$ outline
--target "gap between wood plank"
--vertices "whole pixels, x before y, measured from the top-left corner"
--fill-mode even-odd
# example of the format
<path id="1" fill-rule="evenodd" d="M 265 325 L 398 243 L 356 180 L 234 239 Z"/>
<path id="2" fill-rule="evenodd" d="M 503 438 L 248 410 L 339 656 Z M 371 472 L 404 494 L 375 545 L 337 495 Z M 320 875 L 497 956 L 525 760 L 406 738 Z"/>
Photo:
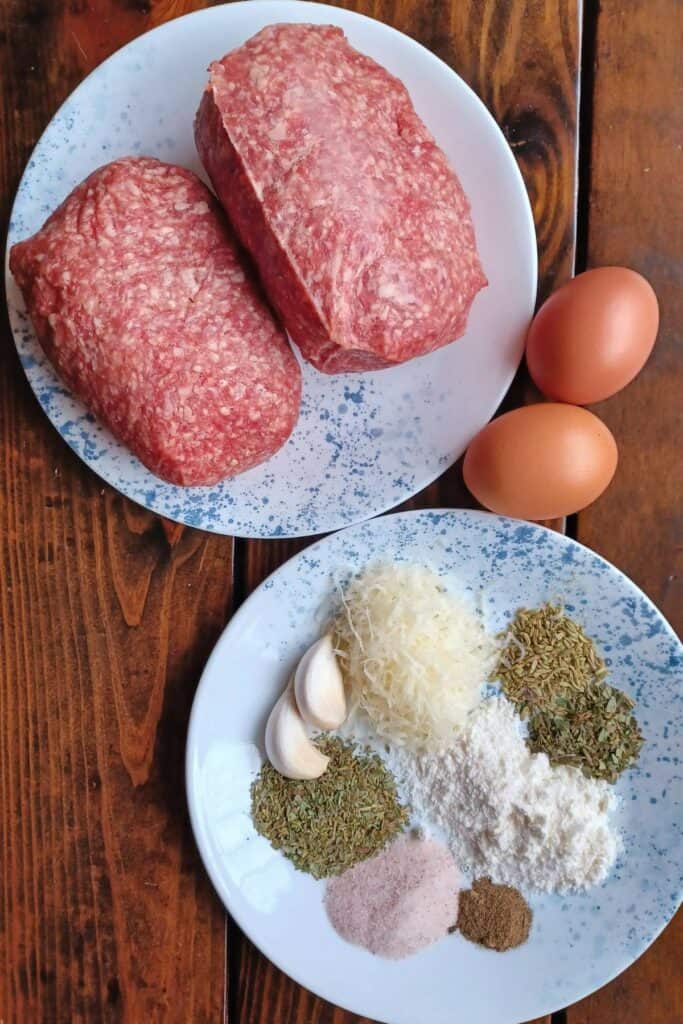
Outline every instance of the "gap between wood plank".
<path id="1" fill-rule="evenodd" d="M 241 538 L 235 538 L 233 552 L 233 582 L 231 606 L 231 617 L 249 595 L 247 579 L 248 561 L 248 546 L 252 541 Z"/>
<path id="2" fill-rule="evenodd" d="M 576 174 L 577 186 L 574 260 L 573 271 L 574 275 L 585 270 L 587 265 L 588 231 L 590 211 L 593 113 L 594 70 L 599 9 L 599 0 L 582 0 L 579 10 L 580 51 L 579 60 L 579 83 L 577 117 L 577 159 Z M 578 512 L 566 517 L 563 533 L 576 540 L 578 532 Z M 562 1019 L 553 1017 L 552 1024 L 565 1024 L 567 1015 L 563 1013 Z"/>
<path id="3" fill-rule="evenodd" d="M 237 1024 L 239 1011 L 239 989 L 243 955 L 246 939 L 233 918 L 226 910 L 225 975 L 224 1018 L 223 1024 Z M 248 557 L 249 545 L 256 541 L 242 538 L 235 538 L 233 548 L 233 580 L 231 602 L 226 622 L 234 615 L 249 595 L 248 576 Z"/>
<path id="4" fill-rule="evenodd" d="M 576 226 L 574 256 L 574 274 L 582 272 L 587 265 L 589 217 L 590 217 L 592 141 L 594 120 L 593 105 L 596 46 L 600 0 L 582 0 L 579 17 L 580 28 L 579 87 L 577 121 L 577 183 Z M 574 530 L 572 536 L 576 535 L 576 517 L 572 517 Z"/>

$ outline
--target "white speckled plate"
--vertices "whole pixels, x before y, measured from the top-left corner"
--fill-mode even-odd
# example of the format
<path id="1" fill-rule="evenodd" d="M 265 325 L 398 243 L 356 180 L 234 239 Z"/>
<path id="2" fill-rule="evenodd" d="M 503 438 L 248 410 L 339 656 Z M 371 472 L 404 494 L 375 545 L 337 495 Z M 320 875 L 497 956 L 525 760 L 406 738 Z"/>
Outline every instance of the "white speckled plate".
<path id="1" fill-rule="evenodd" d="M 683 700 L 681 645 L 659 611 L 625 575 L 578 543 L 544 528 L 480 512 L 428 511 L 392 515 L 344 530 L 311 546 L 284 565 L 250 596 L 226 628 L 204 671 L 192 711 L 187 748 L 186 781 L 193 828 L 206 868 L 227 908 L 254 943 L 285 972 L 316 993 L 363 1016 L 392 1024 L 518 1024 L 572 1003 L 609 981 L 640 955 L 671 918 L 681 899 L 683 855 L 681 836 Z M 342 941 L 328 924 L 322 902 L 325 884 L 299 872 L 254 831 L 249 814 L 249 786 L 262 760 L 263 729 L 268 712 L 298 658 L 323 628 L 322 606 L 329 599 L 335 579 L 380 558 L 430 565 L 445 577 L 453 589 L 482 603 L 487 627 L 494 632 L 504 627 L 517 607 L 558 599 L 595 640 L 609 667 L 611 681 L 634 697 L 645 742 L 637 768 L 624 773 L 616 789 L 621 798 L 618 819 L 625 847 L 608 881 L 582 894 L 533 897 L 534 923 L 529 943 L 501 956 L 452 935 L 407 960 L 384 961 Z"/>
<path id="2" fill-rule="evenodd" d="M 44 133 L 27 166 L 11 216 L 8 246 L 36 231 L 67 193 L 95 167 L 126 154 L 148 154 L 201 171 L 192 136 L 192 122 L 205 83 L 207 65 L 269 23 L 283 20 L 338 23 L 356 47 L 374 57 L 407 83 L 419 112 L 451 160 L 471 200 L 478 244 L 490 286 L 476 298 L 465 337 L 447 348 L 405 366 L 372 374 L 326 377 L 305 366 L 303 402 L 299 424 L 286 446 L 265 464 L 216 487 L 187 489 L 162 483 L 88 415 L 61 385 L 36 341 L 17 288 L 7 271 L 7 290 L 10 318 L 22 364 L 42 407 L 65 440 L 96 473 L 130 498 L 169 518 L 211 531 L 249 537 L 298 536 L 330 531 L 367 518 L 396 505 L 432 481 L 455 460 L 496 409 L 518 367 L 536 290 L 536 242 L 528 198 L 516 164 L 499 128 L 478 98 L 446 65 L 414 41 L 379 22 L 329 5 L 264 0 L 216 7 L 172 21 L 135 40 L 97 68 L 67 100 Z"/>

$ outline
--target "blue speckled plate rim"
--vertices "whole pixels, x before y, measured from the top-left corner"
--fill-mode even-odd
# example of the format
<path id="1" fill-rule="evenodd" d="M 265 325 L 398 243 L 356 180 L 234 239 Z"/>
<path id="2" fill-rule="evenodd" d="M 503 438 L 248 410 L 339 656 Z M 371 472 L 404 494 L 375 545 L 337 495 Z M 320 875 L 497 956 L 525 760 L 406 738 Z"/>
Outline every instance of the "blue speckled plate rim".
<path id="1" fill-rule="evenodd" d="M 440 477 L 456 462 L 460 455 L 456 455 L 442 466 L 437 473 L 428 472 L 398 499 L 347 522 L 309 530 L 278 532 L 278 523 L 270 531 L 250 532 L 228 532 L 225 528 L 206 523 L 197 528 L 207 533 L 244 539 L 291 539 L 329 533 L 365 522 L 388 511 L 413 497 Z M 105 67 L 142 39 L 155 33 L 160 34 L 184 19 L 210 17 L 216 8 L 211 7 L 183 15 L 157 26 L 138 36 L 115 51 L 88 74 L 64 100 L 50 119 L 33 149 L 20 179 L 12 206 L 8 223 L 12 223 L 22 187 L 45 136 L 64 109 L 93 80 L 103 72 Z M 187 526 L 186 519 L 159 510 L 153 502 L 149 503 L 119 488 L 111 481 L 106 473 L 84 457 L 70 438 L 59 434 L 79 459 L 102 480 L 130 500 L 151 512 Z M 432 61 L 444 66 L 457 78 L 480 107 L 483 115 L 492 121 L 500 132 L 500 127 L 484 103 L 467 82 L 435 54 L 416 40 L 388 24 L 380 22 L 389 32 L 408 40 Z M 517 179 L 526 200 L 525 209 L 528 231 L 535 241 L 536 234 L 532 208 L 522 173 L 510 147 L 506 146 L 504 150 L 509 165 Z M 8 228 L 5 251 L 5 303 L 9 309 L 8 288 L 12 278 L 9 267 L 10 233 Z M 496 397 L 487 419 L 492 417 L 507 393 L 517 370 Z M 532 248 L 534 291 L 538 286 L 538 253 L 536 243 Z M 53 426 L 53 422 L 35 389 L 26 368 L 21 364 L 28 382 L 41 408 Z M 239 0 L 226 6 L 234 9 L 253 5 L 254 0 Z M 298 0 L 299 6 L 319 9 L 324 4 L 303 0 Z M 365 21 L 376 22 L 380 20 L 352 10 L 354 16 Z M 10 321 L 15 347 L 18 343 L 13 326 Z M 274 0 L 258 0 L 259 4 L 269 4 Z M 55 380 L 62 386 L 62 382 L 55 371 Z M 521 351 L 519 363 L 524 358 Z"/>
<path id="2" fill-rule="evenodd" d="M 195 737 L 203 684 L 230 633 L 246 614 L 251 604 L 274 577 L 291 563 L 309 556 L 313 552 L 341 535 L 351 534 L 356 530 L 377 525 L 383 520 L 400 518 L 417 520 L 421 517 L 430 516 L 477 519 L 487 522 L 495 521 L 529 528 L 535 533 L 543 531 L 550 535 L 551 542 L 559 546 L 575 547 L 601 570 L 616 576 L 654 612 L 672 641 L 680 647 L 681 642 L 672 626 L 650 598 L 623 572 L 606 559 L 574 539 L 538 524 L 477 510 L 438 508 L 429 508 L 394 513 L 351 525 L 320 539 L 294 555 L 267 576 L 234 613 L 216 642 L 200 678 L 193 700 L 188 726 L 185 760 L 185 777 L 186 797 L 191 825 L 200 856 L 214 888 L 238 926 L 255 946 L 259 949 L 258 939 L 229 905 L 229 900 L 223 898 L 221 884 L 214 872 L 210 861 L 205 861 L 196 837 L 201 831 L 201 823 L 191 795 L 194 791 L 192 762 L 195 750 Z M 623 963 L 603 980 L 600 985 L 577 990 L 573 1002 L 577 1002 L 603 987 L 626 970 L 647 951 L 674 917 L 683 900 L 683 887 L 678 887 L 677 903 L 669 906 L 670 913 L 662 919 L 661 924 L 634 956 L 625 956 Z M 308 983 L 273 960 L 274 965 L 303 987 L 311 989 Z M 539 1008 L 536 1016 L 541 1017 L 565 1008 L 554 1004 Z M 363 1015 L 362 1008 L 339 1004 L 343 1010 Z M 321 998 L 327 998 L 324 993 L 312 991 Z"/>

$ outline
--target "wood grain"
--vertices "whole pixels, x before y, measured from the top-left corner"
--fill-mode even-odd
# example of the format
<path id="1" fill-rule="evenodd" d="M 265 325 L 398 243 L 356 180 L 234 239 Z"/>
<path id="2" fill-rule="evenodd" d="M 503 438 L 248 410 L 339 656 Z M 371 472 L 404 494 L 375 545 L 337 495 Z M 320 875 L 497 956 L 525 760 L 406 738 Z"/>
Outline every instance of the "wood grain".
<path id="1" fill-rule="evenodd" d="M 181 768 L 187 713 L 200 667 L 230 609 L 284 559 L 310 542 L 237 543 L 235 595 L 231 594 L 232 542 L 187 531 L 140 510 L 93 478 L 51 429 L 28 391 L 4 320 L 0 353 L 0 566 L 0 843 L 0 1018 L 3 1022 L 122 1021 L 220 1021 L 226 1014 L 224 917 L 198 863 L 185 818 Z M 579 537 L 623 566 L 680 622 L 677 568 L 668 563 L 681 525 L 674 519 L 676 378 L 672 347 L 674 325 L 680 323 L 680 280 L 671 275 L 682 246 L 669 209 L 682 132 L 670 118 L 681 45 L 670 0 L 635 0 L 632 8 L 603 0 L 598 21 L 598 61 L 593 99 L 595 122 L 588 260 L 628 262 L 648 274 L 663 298 L 663 333 L 651 368 L 624 396 L 599 409 L 618 435 L 623 459 L 614 488 L 578 522 Z M 503 126 L 527 181 L 539 234 L 542 296 L 571 273 L 574 258 L 578 0 L 462 0 L 437 4 L 422 0 L 360 0 L 339 5 L 379 17 L 414 36 L 452 65 L 479 93 Z M 23 164 L 51 113 L 88 71 L 130 38 L 168 19 L 208 5 L 194 0 L 9 0 L 0 6 L 0 215 L 4 224 Z M 683 1018 L 676 958 L 683 936 L 679 919 L 629 973 L 568 1012 L 567 1024 L 661 1024 Z M 231 923 L 229 938 L 229 1024 L 370 1024 L 314 998 L 266 963 Z M 403 507 L 471 504 L 458 466 Z M 531 393 L 520 375 L 504 406 L 519 404 Z"/>
<path id="2" fill-rule="evenodd" d="M 683 364 L 680 358 L 680 333 L 683 320 L 683 215 L 683 106 L 680 101 L 683 85 L 683 67 L 680 56 L 683 39 L 683 15 L 676 16 L 667 0 L 634 0 L 627 10 L 615 0 L 601 3 L 597 26 L 588 236 L 588 265 L 624 264 L 643 273 L 653 285 L 660 301 L 661 325 L 654 352 L 643 373 L 620 394 L 594 408 L 613 431 L 621 449 L 616 479 L 602 500 L 579 516 L 579 539 L 623 568 L 680 628 L 683 623 L 681 468 L 681 395 L 683 391 Z"/>
<path id="3" fill-rule="evenodd" d="M 681 400 L 683 385 L 680 334 L 683 317 L 683 218 L 683 149 L 683 62 L 683 18 L 680 6 L 663 0 L 635 0 L 627 6 L 615 0 L 602 0 L 597 10 L 592 95 L 593 120 L 587 247 L 587 265 L 622 264 L 640 271 L 650 280 L 661 302 L 661 327 L 654 354 L 643 373 L 622 393 L 595 408 L 614 433 L 621 453 L 615 482 L 596 504 L 578 516 L 577 538 L 615 563 L 646 591 L 679 631 L 683 628 L 683 511 L 681 507 Z M 597 1024 L 624 1018 L 635 1024 L 666 1024 L 683 1020 L 683 990 L 680 965 L 683 946 L 683 916 L 680 912 L 659 940 L 635 965 L 610 985 L 568 1011 L 567 1024 Z"/>
<path id="4" fill-rule="evenodd" d="M 115 1021 L 214 1022 L 223 1019 L 225 1002 L 225 919 L 197 858 L 186 819 L 183 783 L 184 740 L 191 699 L 200 669 L 227 616 L 231 600 L 232 542 L 169 525 L 116 495 L 81 464 L 47 422 L 23 377 L 3 312 L 0 354 L 0 570 L 0 880 L 0 1020 L 20 1024 Z M 38 0 L 18 0 L 0 5 L 0 112 L 3 145 L 0 157 L 0 217 L 5 224 L 11 197 L 31 148 L 56 107 L 91 67 L 133 36 L 188 4 L 54 3 Z"/>
<path id="5" fill-rule="evenodd" d="M 578 4 L 553 0 L 512 3 L 505 0 L 465 0 L 434 4 L 419 0 L 364 0 L 337 4 L 379 18 L 416 38 L 452 66 L 475 89 L 493 113 L 509 139 L 529 189 L 539 238 L 540 274 L 539 294 L 544 295 L 571 274 L 574 258 L 577 89 L 578 75 Z M 248 1024 L 363 1024 L 358 1017 L 335 1008 L 305 992 L 274 967 L 230 925 L 230 1020 Z M 283 561 L 312 542 L 308 540 L 236 543 L 236 577 L 238 593 L 246 595 Z M 442 477 L 400 508 L 449 507 L 473 507 L 477 506 L 463 485 L 461 460 Z M 524 373 L 519 375 L 502 408 L 517 406 L 525 400 L 529 387 Z"/>

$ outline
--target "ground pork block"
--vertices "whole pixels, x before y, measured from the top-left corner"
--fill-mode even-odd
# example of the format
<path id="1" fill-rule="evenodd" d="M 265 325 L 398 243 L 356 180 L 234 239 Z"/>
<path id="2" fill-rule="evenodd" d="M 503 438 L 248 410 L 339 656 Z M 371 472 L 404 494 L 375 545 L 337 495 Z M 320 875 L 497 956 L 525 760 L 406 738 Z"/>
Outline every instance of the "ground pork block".
<path id="1" fill-rule="evenodd" d="M 332 26 L 284 24 L 270 26 L 211 66 L 210 77 L 194 126 L 199 154 L 231 222 L 255 260 L 268 295 L 305 358 L 321 371 L 330 373 L 381 368 L 424 355 L 463 334 L 473 299 L 486 282 L 478 256 L 468 200 L 455 174 L 417 114 L 405 86 L 374 61 L 351 47 L 340 29 Z"/>
<path id="2" fill-rule="evenodd" d="M 75 189 L 36 235 L 12 247 L 10 262 L 43 349 L 67 385 L 151 471 L 170 482 L 187 485 L 211 484 L 264 461 L 283 445 L 297 421 L 302 381 L 297 361 L 244 263 L 243 256 L 215 198 L 192 172 L 149 158 L 123 158 L 100 168 Z"/>

